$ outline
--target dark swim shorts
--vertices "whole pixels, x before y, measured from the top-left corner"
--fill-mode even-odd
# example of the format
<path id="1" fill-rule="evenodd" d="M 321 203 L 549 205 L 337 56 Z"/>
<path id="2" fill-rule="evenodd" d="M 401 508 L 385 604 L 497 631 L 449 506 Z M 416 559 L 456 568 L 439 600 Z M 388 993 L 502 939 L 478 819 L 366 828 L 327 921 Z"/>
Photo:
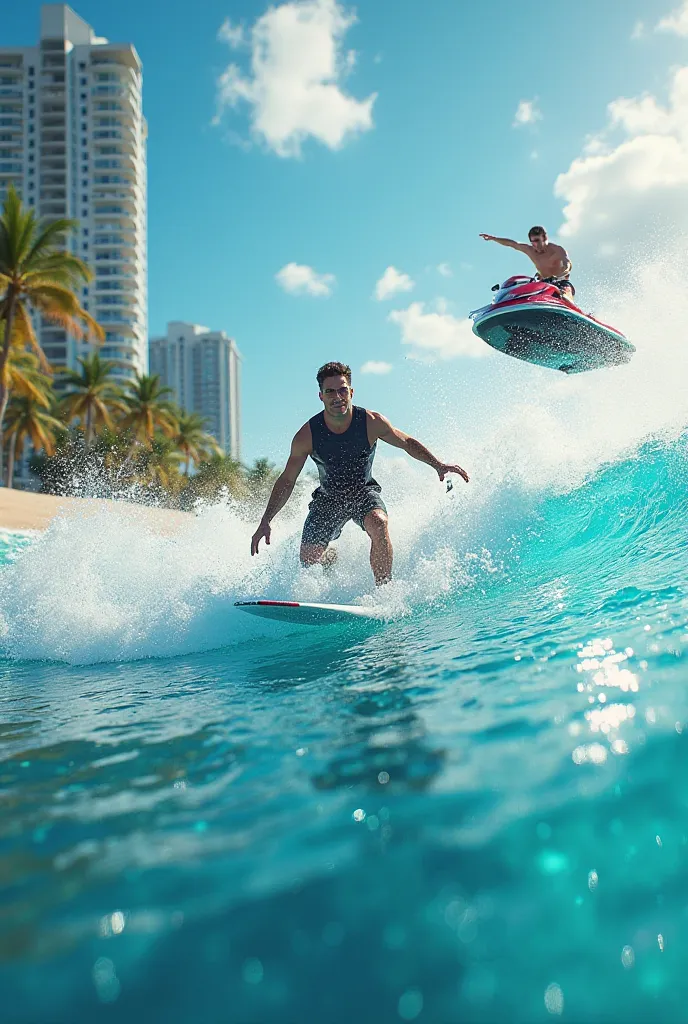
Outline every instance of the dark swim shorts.
<path id="1" fill-rule="evenodd" d="M 561 289 L 563 285 L 565 287 L 567 286 L 571 288 L 571 292 L 575 297 L 575 288 L 572 283 L 568 278 L 554 277 L 540 279 L 546 283 L 551 283 L 555 285 Z"/>
<path id="2" fill-rule="evenodd" d="M 350 496 L 344 500 L 322 494 L 318 489 L 314 492 L 302 533 L 302 544 L 327 546 L 332 540 L 336 540 L 341 534 L 343 528 L 349 520 L 353 520 L 361 529 L 365 529 L 363 520 L 372 510 L 379 509 L 386 513 L 386 507 L 379 493 L 379 486 L 371 485 Z"/>

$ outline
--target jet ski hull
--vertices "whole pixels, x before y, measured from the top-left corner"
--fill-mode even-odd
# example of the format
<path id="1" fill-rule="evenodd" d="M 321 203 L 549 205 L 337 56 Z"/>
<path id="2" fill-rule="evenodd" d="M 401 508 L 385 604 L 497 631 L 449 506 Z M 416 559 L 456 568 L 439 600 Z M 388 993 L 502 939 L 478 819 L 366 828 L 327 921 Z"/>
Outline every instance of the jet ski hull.
<path id="1" fill-rule="evenodd" d="M 570 373 L 576 373 L 620 365 L 629 362 L 636 348 L 617 330 L 594 319 L 571 304 L 547 296 L 538 301 L 533 298 L 490 305 L 474 313 L 473 332 L 497 351 L 537 365 Z"/>

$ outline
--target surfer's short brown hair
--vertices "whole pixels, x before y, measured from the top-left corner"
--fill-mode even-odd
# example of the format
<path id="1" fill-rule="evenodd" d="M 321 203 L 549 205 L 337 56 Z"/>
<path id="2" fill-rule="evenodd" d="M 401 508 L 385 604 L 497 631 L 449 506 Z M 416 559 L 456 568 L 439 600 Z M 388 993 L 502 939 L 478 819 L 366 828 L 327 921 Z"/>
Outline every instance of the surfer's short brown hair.
<path id="1" fill-rule="evenodd" d="M 351 385 L 352 374 L 351 367 L 341 362 L 334 361 L 324 364 L 318 371 L 316 377 L 320 389 L 322 389 L 323 383 L 326 378 L 336 376 L 344 376 L 347 380 L 348 384 Z"/>
<path id="2" fill-rule="evenodd" d="M 544 227 L 539 225 L 535 225 L 529 230 L 528 234 L 528 238 L 531 239 L 536 236 L 541 236 L 547 237 L 547 233 Z"/>

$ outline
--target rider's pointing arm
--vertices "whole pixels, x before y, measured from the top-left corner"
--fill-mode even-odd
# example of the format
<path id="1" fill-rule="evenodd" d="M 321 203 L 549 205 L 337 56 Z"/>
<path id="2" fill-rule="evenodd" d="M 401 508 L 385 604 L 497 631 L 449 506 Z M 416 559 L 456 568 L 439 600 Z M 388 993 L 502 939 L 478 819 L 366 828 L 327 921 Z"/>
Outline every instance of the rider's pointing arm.
<path id="1" fill-rule="evenodd" d="M 371 439 L 380 439 L 391 445 L 405 450 L 411 457 L 432 467 L 437 472 L 441 481 L 449 473 L 457 473 L 468 483 L 469 477 L 465 470 L 455 464 L 447 464 L 440 461 L 418 440 L 406 434 L 393 426 L 388 419 L 379 413 L 368 411 L 368 428 Z"/>
<path id="2" fill-rule="evenodd" d="M 488 241 L 493 241 L 499 244 L 528 254 L 531 250 L 531 246 L 527 244 L 518 242 L 512 239 L 494 236 L 481 232 L 480 237 Z"/>
<path id="3" fill-rule="evenodd" d="M 307 422 L 297 433 L 293 438 L 290 455 L 283 471 L 276 481 L 272 489 L 265 512 L 257 530 L 253 536 L 251 546 L 251 555 L 258 554 L 260 540 L 264 538 L 268 546 L 270 542 L 271 529 L 270 524 L 275 515 L 282 509 L 289 499 L 299 476 L 312 449 L 312 440 L 310 426 Z"/>

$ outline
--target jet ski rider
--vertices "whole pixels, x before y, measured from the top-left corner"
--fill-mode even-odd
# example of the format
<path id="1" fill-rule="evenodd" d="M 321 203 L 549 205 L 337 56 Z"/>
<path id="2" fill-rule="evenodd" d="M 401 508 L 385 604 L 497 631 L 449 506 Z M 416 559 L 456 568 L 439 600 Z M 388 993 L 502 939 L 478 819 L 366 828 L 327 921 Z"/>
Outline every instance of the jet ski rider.
<path id="1" fill-rule="evenodd" d="M 487 241 L 494 241 L 501 245 L 518 250 L 528 256 L 537 269 L 536 279 L 556 285 L 565 300 L 572 302 L 576 290 L 568 279 L 573 265 L 565 249 L 549 241 L 544 227 L 538 225 L 532 227 L 528 234 L 529 244 L 521 243 L 511 239 L 493 236 L 482 232 L 480 237 Z"/>

